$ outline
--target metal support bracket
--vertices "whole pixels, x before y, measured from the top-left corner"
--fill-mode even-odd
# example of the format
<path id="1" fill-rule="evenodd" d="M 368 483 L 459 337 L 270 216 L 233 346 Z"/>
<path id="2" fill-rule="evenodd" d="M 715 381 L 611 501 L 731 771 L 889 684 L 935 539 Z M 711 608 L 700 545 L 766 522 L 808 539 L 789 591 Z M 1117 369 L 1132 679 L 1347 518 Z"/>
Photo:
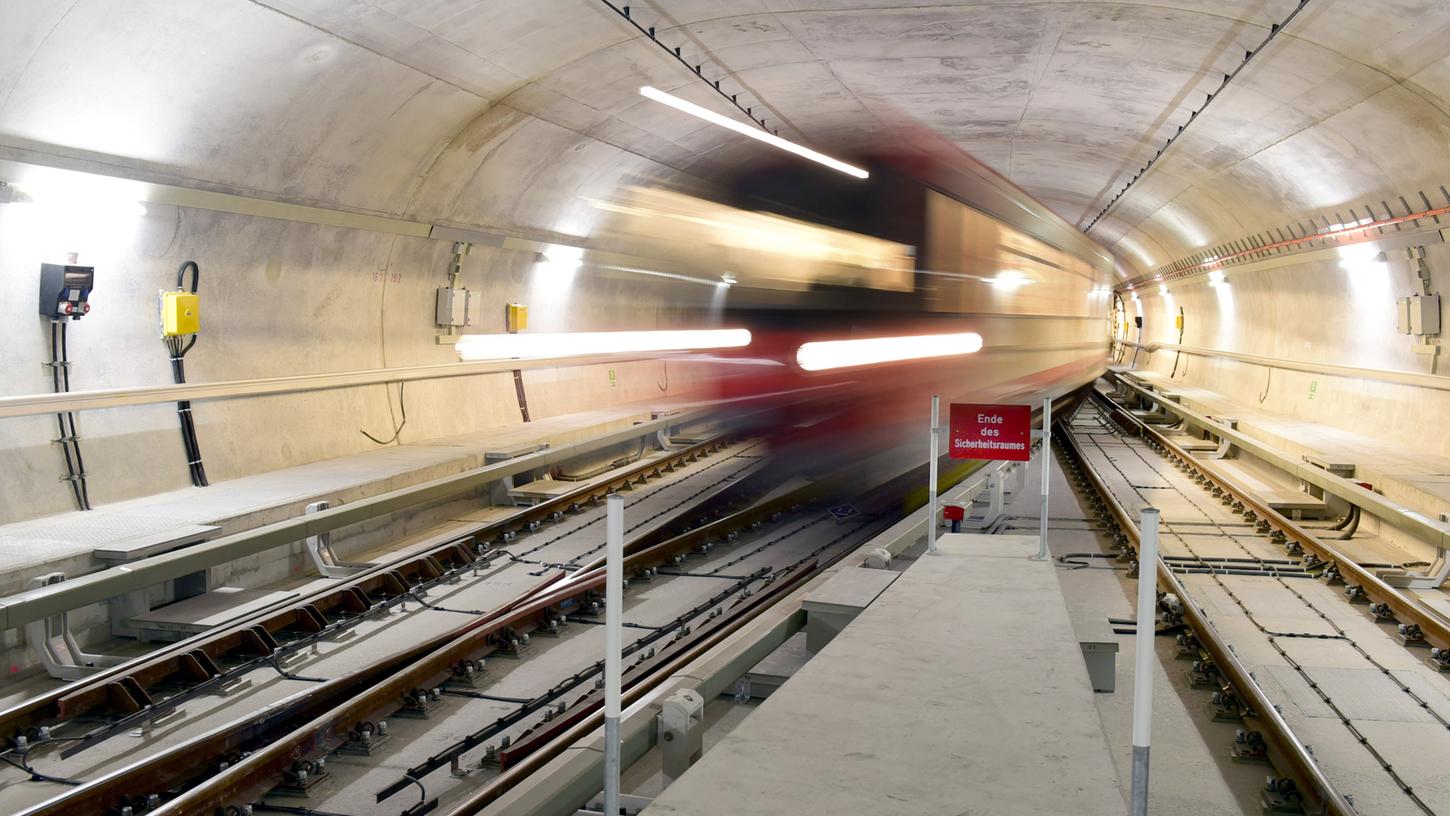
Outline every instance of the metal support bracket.
<path id="1" fill-rule="evenodd" d="M 25 625 L 26 640 L 37 654 L 48 674 L 54 678 L 67 681 L 85 678 L 107 667 L 115 666 L 125 662 L 125 658 L 87 653 L 80 648 L 68 626 L 68 612 Z M 66 576 L 61 572 L 52 572 L 33 578 L 30 583 L 33 589 L 63 582 Z"/>
<path id="2" fill-rule="evenodd" d="M 980 516 L 974 513 L 962 522 L 964 529 L 983 530 L 990 528 L 1002 518 L 1005 506 L 1005 476 L 1001 470 L 993 470 L 987 474 L 987 483 L 984 496 L 973 500 L 974 511 L 984 502 Z"/>
<path id="3" fill-rule="evenodd" d="M 661 748 L 664 779 L 667 786 L 684 774 L 702 756 L 704 727 L 703 723 L 704 699 L 697 691 L 682 688 L 664 701 L 658 721 L 658 743 Z"/>
<path id="4" fill-rule="evenodd" d="M 1212 459 L 1225 459 L 1234 458 L 1234 446 L 1231 439 L 1225 436 L 1219 436 L 1219 448 L 1210 455 Z M 1237 430 L 1237 426 L 1238 420 L 1234 418 L 1222 418 L 1218 420 L 1221 425 L 1231 430 Z"/>
<path id="5" fill-rule="evenodd" d="M 317 535 L 306 537 L 305 544 L 307 551 L 314 565 L 322 576 L 329 578 L 344 578 L 358 573 L 371 567 L 367 564 L 342 562 L 331 548 L 329 531 L 324 531 Z M 311 503 L 305 508 L 304 515 L 313 514 L 328 509 L 330 503 L 324 500 Z"/>
<path id="6" fill-rule="evenodd" d="M 1425 573 L 1419 574 L 1397 569 L 1376 570 L 1376 575 L 1390 585 L 1399 588 L 1422 589 L 1439 589 L 1450 577 L 1450 560 L 1444 547 L 1437 547 L 1437 556 Z"/>

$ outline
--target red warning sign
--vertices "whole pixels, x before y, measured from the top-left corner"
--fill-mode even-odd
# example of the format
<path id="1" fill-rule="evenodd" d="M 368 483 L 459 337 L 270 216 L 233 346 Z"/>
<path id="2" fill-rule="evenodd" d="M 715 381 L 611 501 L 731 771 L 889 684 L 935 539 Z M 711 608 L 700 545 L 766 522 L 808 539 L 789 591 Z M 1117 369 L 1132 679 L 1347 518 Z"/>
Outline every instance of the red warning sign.
<path id="1" fill-rule="evenodd" d="M 1023 405 L 979 404 L 951 404 L 950 409 L 950 434 L 949 453 L 952 458 L 963 459 L 1029 461 L 1031 452 L 1031 407 Z"/>

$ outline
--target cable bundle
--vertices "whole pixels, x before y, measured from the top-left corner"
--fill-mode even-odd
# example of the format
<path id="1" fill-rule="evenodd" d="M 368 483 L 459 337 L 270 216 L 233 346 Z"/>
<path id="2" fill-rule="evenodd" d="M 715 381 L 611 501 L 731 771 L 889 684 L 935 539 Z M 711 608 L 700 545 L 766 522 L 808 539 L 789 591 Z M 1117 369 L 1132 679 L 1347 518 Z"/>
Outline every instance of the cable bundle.
<path id="1" fill-rule="evenodd" d="M 70 482 L 79 510 L 91 510 L 86 482 L 86 475 L 79 445 L 75 415 L 71 412 L 61 412 L 56 414 L 60 437 L 55 441 L 60 444 L 65 456 L 67 471 L 66 481 Z M 54 392 L 59 393 L 70 391 L 68 354 L 66 336 L 68 320 L 63 318 L 51 320 L 50 363 Z"/>
<path id="2" fill-rule="evenodd" d="M 203 488 L 209 484 L 205 473 L 189 400 L 182 400 L 177 403 L 182 439 L 192 484 Z M 169 351 L 174 383 L 185 384 L 184 357 L 197 341 L 197 334 L 192 334 L 184 343 L 181 336 L 162 337 Z M 177 289 L 184 291 L 186 272 L 191 271 L 190 293 L 196 293 L 199 285 L 199 266 L 195 261 L 187 260 L 177 270 Z"/>

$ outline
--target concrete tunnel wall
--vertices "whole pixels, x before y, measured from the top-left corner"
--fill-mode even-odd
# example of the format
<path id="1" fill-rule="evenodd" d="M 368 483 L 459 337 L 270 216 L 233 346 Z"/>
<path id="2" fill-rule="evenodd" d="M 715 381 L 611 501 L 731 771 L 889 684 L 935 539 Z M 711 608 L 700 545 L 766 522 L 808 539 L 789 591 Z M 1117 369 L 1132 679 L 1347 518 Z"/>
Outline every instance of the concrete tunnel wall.
<path id="1" fill-rule="evenodd" d="M 2 26 L 9 38 L 53 30 L 45 44 L 20 42 L 0 52 L 0 112 L 0 130 L 9 144 L 80 144 L 128 152 L 107 159 L 108 170 L 201 187 L 220 187 L 313 204 L 474 225 L 582 235 L 592 214 L 579 196 L 611 194 L 622 181 L 661 176 L 661 168 L 596 140 L 500 106 L 478 113 L 476 100 L 269 12 L 243 6 L 178 19 L 169 3 L 128 9 L 80 4 L 67 17 L 53 4 L 26 4 L 29 26 Z M 47 324 L 33 312 L 38 265 L 79 249 L 80 262 L 98 268 L 92 313 L 69 327 L 73 390 L 170 383 L 167 355 L 157 333 L 157 290 L 173 288 L 176 266 L 187 258 L 202 265 L 203 333 L 185 362 L 193 383 L 456 361 L 452 346 L 434 343 L 433 292 L 446 281 L 452 243 L 154 204 L 141 216 L 106 209 L 75 229 L 36 223 L 45 217 L 26 208 L 0 207 L 0 302 L 8 329 L 0 353 L 6 395 L 49 392 Z M 477 247 L 464 260 L 460 284 L 475 293 L 475 331 L 502 331 L 505 302 L 532 304 L 531 329 L 549 331 L 668 327 L 680 319 L 674 308 L 709 304 L 709 288 L 549 263 L 533 252 Z M 396 421 L 397 386 L 368 387 L 198 404 L 195 409 L 208 476 L 216 481 L 375 448 L 359 430 L 387 439 Z M 158 405 L 83 413 L 80 419 L 91 496 L 99 504 L 188 485 L 174 406 Z M 524 372 L 532 417 L 690 395 L 688 370 L 652 362 Z M 409 383 L 403 443 L 520 423 L 522 419 L 511 374 Z M 13 521 L 72 509 L 51 416 L 0 422 L 0 449 L 6 450 L 0 519 Z M 115 56 L 106 65 L 71 71 L 54 48 L 69 38 Z M 185 92 L 199 77 L 174 69 L 188 63 L 226 90 L 222 106 Z M 163 57 L 135 33 L 149 22 L 176 43 Z M 237 85 L 223 80 L 254 65 L 269 73 Z M 239 27 L 260 35 L 262 46 L 225 37 Z"/>
<path id="2" fill-rule="evenodd" d="M 681 44 L 792 137 L 839 149 L 881 133 L 898 112 L 960 144 L 1072 222 L 1084 226 L 1213 91 L 1217 100 L 1089 234 L 1112 248 L 1127 278 L 1226 240 L 1347 208 L 1435 192 L 1450 173 L 1450 7 L 1434 0 L 1316 0 L 1222 92 L 1220 81 L 1295 5 L 1287 0 L 959 3 L 823 0 L 685 1 L 635 6 L 666 42 Z M 637 97 L 644 83 L 717 107 L 704 85 L 597 3 L 585 0 L 388 2 L 384 0 L 224 0 L 186 11 L 164 0 L 7 1 L 0 8 L 0 158 L 96 169 L 106 173 L 298 203 L 539 236 L 588 234 L 593 216 L 586 201 L 638 180 L 685 185 L 758 149 Z M 433 343 L 429 300 L 447 271 L 447 243 L 157 205 L 81 257 L 99 265 L 95 313 L 73 326 L 74 388 L 167 382 L 165 360 L 154 330 L 154 298 L 185 257 L 202 262 L 205 330 L 187 368 L 194 381 L 445 361 L 452 353 Z M 1392 297 L 1408 293 L 1404 263 L 1389 264 L 1394 286 L 1363 286 L 1330 263 L 1231 275 L 1234 311 L 1201 283 L 1174 285 L 1188 318 L 1185 344 L 1426 371 L 1393 328 Z M 391 432 L 383 387 L 201 405 L 199 433 L 210 472 L 219 479 L 369 448 L 356 428 Z M 485 321 L 507 300 L 533 301 L 535 327 L 581 328 L 669 324 L 669 304 L 706 297 L 704 287 L 602 277 L 585 270 L 569 283 L 569 305 L 540 308 L 541 274 L 533 254 L 475 248 L 462 283 L 481 293 Z M 159 406 L 85 414 L 81 419 L 98 502 L 185 485 L 173 411 Z M 1425 424 L 1445 409 L 1441 391 L 1341 383 L 1310 404 L 1297 375 L 1285 375 L 1263 406 L 1423 449 Z M 26 246 L 40 235 L 0 206 L 0 293 L 5 324 L 3 393 L 44 392 L 43 324 L 32 311 L 35 263 L 65 249 Z M 517 403 L 506 375 L 409 385 L 408 441 L 517 421 Z M 8 520 L 69 509 L 47 419 L 0 422 L 8 466 L 0 477 L 0 516 Z M 536 411 L 554 413 L 659 394 L 657 366 L 621 367 L 613 389 L 603 371 L 528 375 L 538 386 Z M 1263 373 L 1197 359 L 1187 379 L 1256 404 Z M 1170 326 L 1145 291 L 1150 339 L 1177 339 Z M 1430 256 L 1438 287 L 1446 260 L 1438 248 Z"/>

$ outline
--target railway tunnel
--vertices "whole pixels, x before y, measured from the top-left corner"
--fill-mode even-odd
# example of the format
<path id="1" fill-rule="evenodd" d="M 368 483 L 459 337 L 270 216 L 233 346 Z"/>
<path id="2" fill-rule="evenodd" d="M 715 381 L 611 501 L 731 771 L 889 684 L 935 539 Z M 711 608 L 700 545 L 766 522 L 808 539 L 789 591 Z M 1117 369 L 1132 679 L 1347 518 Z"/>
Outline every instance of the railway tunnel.
<path id="1" fill-rule="evenodd" d="M 1450 387 L 1439 363 L 1450 223 L 1450 7 L 1430 0 L 1038 0 L 427 0 L 0 0 L 0 739 L 0 812 L 23 814 L 737 814 L 863 813 L 1450 814 L 1450 557 Z"/>

